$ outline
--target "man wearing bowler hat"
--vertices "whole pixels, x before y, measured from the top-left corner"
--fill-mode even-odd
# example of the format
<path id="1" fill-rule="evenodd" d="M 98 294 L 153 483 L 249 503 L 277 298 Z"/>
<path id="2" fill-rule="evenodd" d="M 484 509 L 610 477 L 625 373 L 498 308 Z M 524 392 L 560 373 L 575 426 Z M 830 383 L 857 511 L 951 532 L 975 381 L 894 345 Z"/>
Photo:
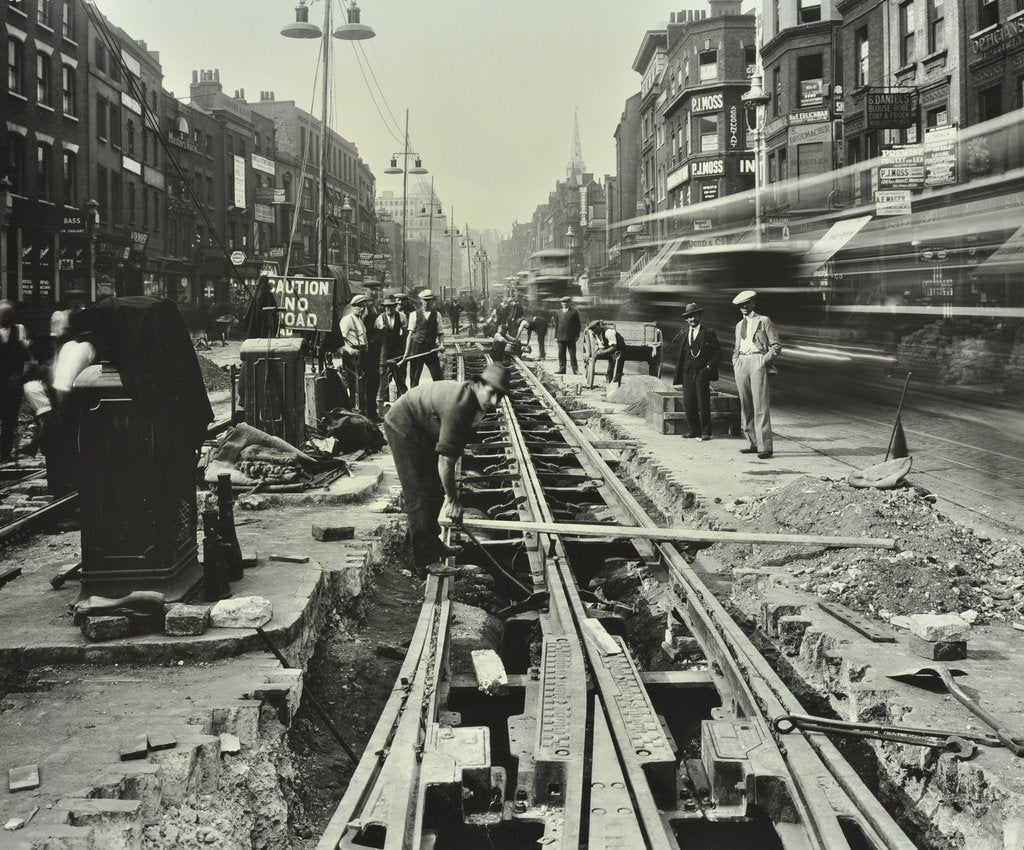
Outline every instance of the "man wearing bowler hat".
<path id="1" fill-rule="evenodd" d="M 450 575 L 456 569 L 443 565 L 443 559 L 460 551 L 445 545 L 440 538 L 439 512 L 456 522 L 461 519 L 462 509 L 455 477 L 456 465 L 484 415 L 495 410 L 509 389 L 507 372 L 503 366 L 490 362 L 482 372 L 470 381 L 441 380 L 412 388 L 394 404 L 384 417 L 384 429 L 402 487 L 415 564 L 418 570 L 438 575 Z"/>
<path id="2" fill-rule="evenodd" d="M 384 312 L 377 317 L 375 323 L 376 338 L 379 344 L 379 355 L 377 365 L 379 380 L 376 402 L 378 417 L 388 401 L 390 380 L 394 379 L 398 398 L 407 391 L 404 375 L 404 356 L 407 330 L 405 315 L 398 310 L 397 298 L 389 294 L 383 301 Z"/>
<path id="3" fill-rule="evenodd" d="M 437 349 L 443 347 L 443 329 L 440 315 L 435 306 L 435 297 L 432 290 L 424 289 L 418 294 L 422 306 L 408 316 L 408 335 L 406 345 L 406 358 L 409 362 L 409 384 L 411 388 L 418 385 L 423 368 L 427 368 L 433 381 L 440 381 L 443 376 Z"/>
<path id="4" fill-rule="evenodd" d="M 773 453 L 773 447 L 769 397 L 768 375 L 776 371 L 773 362 L 782 351 L 777 331 L 771 319 L 756 312 L 757 291 L 743 290 L 733 300 L 743 317 L 736 327 L 732 362 L 741 408 L 744 431 L 749 441 L 749 447 L 739 450 L 745 454 L 756 454 L 761 459 L 769 459 Z"/>
<path id="5" fill-rule="evenodd" d="M 684 437 L 710 441 L 711 433 L 710 382 L 718 380 L 718 368 L 721 358 L 721 346 L 714 330 L 703 326 L 701 321 L 703 310 L 697 303 L 688 303 L 682 315 L 686 324 L 673 384 L 682 387 L 684 405 L 689 431 Z"/>

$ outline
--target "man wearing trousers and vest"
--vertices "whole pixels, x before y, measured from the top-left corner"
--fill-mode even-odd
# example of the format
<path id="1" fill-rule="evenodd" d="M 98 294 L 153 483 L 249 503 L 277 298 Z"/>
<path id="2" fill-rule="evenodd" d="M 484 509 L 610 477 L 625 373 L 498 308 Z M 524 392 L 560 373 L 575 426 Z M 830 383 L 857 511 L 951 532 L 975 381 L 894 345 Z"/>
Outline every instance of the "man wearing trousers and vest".
<path id="1" fill-rule="evenodd" d="M 721 347 L 716 334 L 712 329 L 704 327 L 701 322 L 703 310 L 697 303 L 688 303 L 682 315 L 688 326 L 684 330 L 684 335 L 673 383 L 683 389 L 683 404 L 690 431 L 683 437 L 701 440 L 711 440 L 710 382 L 718 380 L 718 368 L 721 358 Z"/>
<path id="2" fill-rule="evenodd" d="M 776 372 L 773 362 L 781 352 L 779 336 L 771 319 L 756 312 L 757 293 L 751 289 L 740 292 L 732 301 L 739 308 L 744 318 L 736 325 L 733 361 L 734 375 L 741 406 L 743 429 L 749 441 L 749 447 L 739 451 L 745 454 L 756 454 L 761 459 L 772 458 L 773 450 L 769 395 L 768 375 Z"/>
<path id="3" fill-rule="evenodd" d="M 436 575 L 449 575 L 457 570 L 443 564 L 444 559 L 460 550 L 447 546 L 440 538 L 439 513 L 456 522 L 462 518 L 462 507 L 455 472 L 456 465 L 484 416 L 495 410 L 509 390 L 507 372 L 503 366 L 490 362 L 478 376 L 468 381 L 442 380 L 412 388 L 390 408 L 384 419 L 384 429 L 401 484 L 416 568 Z"/>
<path id="4" fill-rule="evenodd" d="M 433 381 L 440 381 L 443 376 L 437 349 L 443 346 L 443 329 L 439 312 L 435 309 L 435 298 L 431 290 L 425 289 L 418 294 L 422 306 L 408 316 L 408 336 L 406 346 L 406 358 L 409 362 L 409 387 L 418 386 L 423 367 L 427 368 Z"/>
<path id="5" fill-rule="evenodd" d="M 391 380 L 395 382 L 397 395 L 399 399 L 407 390 L 404 376 L 405 368 L 403 360 L 406 346 L 407 329 L 405 316 L 398 309 L 398 303 L 394 295 L 387 295 L 383 302 L 384 312 L 377 316 L 374 324 L 379 351 L 377 364 L 379 379 L 376 402 L 378 416 L 383 416 L 384 408 L 389 399 L 389 388 Z"/>

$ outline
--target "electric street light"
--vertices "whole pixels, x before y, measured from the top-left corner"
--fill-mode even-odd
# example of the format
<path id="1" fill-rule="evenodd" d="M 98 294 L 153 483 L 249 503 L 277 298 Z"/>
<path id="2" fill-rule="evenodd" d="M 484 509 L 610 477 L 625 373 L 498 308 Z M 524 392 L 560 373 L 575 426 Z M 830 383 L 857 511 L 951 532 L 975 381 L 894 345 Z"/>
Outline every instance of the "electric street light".
<path id="1" fill-rule="evenodd" d="M 758 54 L 757 73 L 752 75 L 750 89 L 741 96 L 748 135 L 753 142 L 754 162 L 755 245 L 760 246 L 762 242 L 761 213 L 761 187 L 764 179 L 762 162 L 763 150 L 763 129 L 765 108 L 771 97 L 770 93 L 763 92 L 760 59 Z M 753 107 L 754 121 L 752 126 L 750 118 L 750 107 Z"/>
<path id="2" fill-rule="evenodd" d="M 323 29 L 309 22 L 307 0 L 299 0 L 295 10 L 295 22 L 288 24 L 281 29 L 281 36 L 297 39 L 322 38 L 323 64 L 321 114 L 321 139 L 319 161 L 319 208 L 316 229 L 317 248 L 316 275 L 322 278 L 326 251 L 325 231 L 327 215 L 326 173 L 329 129 L 327 120 L 328 104 L 328 86 L 330 79 L 331 30 L 333 0 L 325 0 Z M 366 40 L 375 37 L 375 30 L 360 21 L 360 9 L 353 0 L 346 9 L 347 23 L 338 26 L 333 32 L 333 36 L 341 40 L 355 41 Z"/>
<path id="3" fill-rule="evenodd" d="M 402 288 L 404 292 L 407 287 L 407 261 L 406 246 L 407 236 L 406 232 L 407 220 L 407 183 L 409 174 L 421 175 L 429 173 L 422 165 L 422 160 L 419 154 L 409 150 L 409 109 L 406 110 L 405 124 L 404 147 L 403 151 L 392 155 L 389 167 L 384 169 L 385 174 L 394 175 L 403 174 L 402 211 Z M 410 156 L 415 157 L 415 163 L 413 168 L 409 169 L 408 160 Z M 398 156 L 403 156 L 403 166 L 399 168 L 397 161 Z"/>
<path id="4" fill-rule="evenodd" d="M 452 207 L 450 220 L 453 224 L 446 228 L 443 235 L 449 239 L 449 267 L 449 286 L 450 296 L 454 299 L 454 239 L 461 236 L 459 229 L 454 227 L 454 210 Z"/>

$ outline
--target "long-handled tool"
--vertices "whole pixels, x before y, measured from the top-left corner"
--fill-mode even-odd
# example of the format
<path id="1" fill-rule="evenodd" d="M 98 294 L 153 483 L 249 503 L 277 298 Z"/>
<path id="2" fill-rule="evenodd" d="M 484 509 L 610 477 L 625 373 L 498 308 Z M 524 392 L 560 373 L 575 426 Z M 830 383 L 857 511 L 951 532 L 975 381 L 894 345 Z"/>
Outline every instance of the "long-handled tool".
<path id="1" fill-rule="evenodd" d="M 464 532 L 472 543 L 483 553 L 492 566 L 487 570 L 499 585 L 503 586 L 515 602 L 528 598 L 531 594 L 530 590 L 517 578 L 506 570 L 491 554 L 481 542 L 469 529 L 464 526 L 461 521 L 452 522 L 452 528 Z"/>
<path id="2" fill-rule="evenodd" d="M 967 675 L 965 671 L 936 664 L 886 675 L 891 679 L 916 686 L 925 686 L 940 681 L 948 693 L 991 728 L 1002 745 L 1018 756 L 1024 755 L 1024 738 L 1013 735 L 1000 720 L 983 708 L 966 693 L 954 680 L 954 676 Z"/>
<path id="3" fill-rule="evenodd" d="M 337 729 L 323 705 L 316 699 L 307 686 L 304 690 L 303 696 L 320 716 L 332 735 L 354 764 L 359 762 L 359 758 Z M 256 632 L 269 650 L 285 668 L 291 668 L 292 666 L 270 639 L 261 626 L 255 628 Z"/>
<path id="4" fill-rule="evenodd" d="M 400 363 L 406 363 L 412 360 L 418 359 L 435 353 L 439 353 L 443 351 L 443 347 L 440 346 L 430 350 L 413 355 L 391 358 L 385 361 L 388 365 L 397 365 Z"/>

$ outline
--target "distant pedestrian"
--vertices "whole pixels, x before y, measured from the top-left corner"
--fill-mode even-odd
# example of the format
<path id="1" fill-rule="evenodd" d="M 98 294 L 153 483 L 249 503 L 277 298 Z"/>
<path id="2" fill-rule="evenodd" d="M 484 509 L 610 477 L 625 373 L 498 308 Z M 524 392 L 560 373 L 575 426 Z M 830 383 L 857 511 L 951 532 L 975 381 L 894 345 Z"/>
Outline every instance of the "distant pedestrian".
<path id="1" fill-rule="evenodd" d="M 743 429 L 749 441 L 749 447 L 739 451 L 745 454 L 757 454 L 760 459 L 769 459 L 773 453 L 772 429 L 771 425 L 768 376 L 776 371 L 773 362 L 782 351 L 777 331 L 771 319 L 756 312 L 757 292 L 745 289 L 732 300 L 744 317 L 736 326 L 733 359 L 734 374 L 741 406 Z"/>
<path id="2" fill-rule="evenodd" d="M 572 305 L 572 298 L 564 295 L 560 300 L 561 308 L 559 312 L 555 317 L 555 338 L 558 349 L 558 369 L 557 374 L 566 374 L 566 366 L 567 354 L 573 374 L 577 374 L 578 370 L 576 346 L 581 333 L 581 321 L 578 313 Z"/>
<path id="3" fill-rule="evenodd" d="M 440 539 L 439 513 L 455 521 L 461 520 L 462 508 L 455 472 L 457 463 L 484 415 L 495 410 L 503 397 L 509 393 L 507 373 L 503 366 L 492 362 L 472 381 L 441 380 L 413 388 L 394 404 L 385 416 L 384 428 L 401 484 L 406 509 L 415 567 L 434 574 L 445 575 L 455 572 L 441 563 L 445 558 L 460 551 L 447 546 Z"/>
<path id="4" fill-rule="evenodd" d="M 718 380 L 718 368 L 721 358 L 721 347 L 716 334 L 712 329 L 704 327 L 701 321 L 703 310 L 697 303 L 688 303 L 682 315 L 688 327 L 684 329 L 682 344 L 674 378 L 672 384 L 682 387 L 684 408 L 690 430 L 684 437 L 705 440 L 711 440 L 710 382 Z"/>
<path id="5" fill-rule="evenodd" d="M 375 322 L 376 338 L 379 344 L 379 355 L 376 365 L 379 377 L 376 404 L 378 417 L 382 417 L 385 405 L 389 400 L 389 388 L 393 379 L 399 399 L 407 390 L 404 374 L 405 368 L 403 360 L 405 352 L 407 330 L 405 317 L 397 308 L 398 302 L 394 296 L 388 295 L 383 302 L 384 312 L 379 315 Z"/>
<path id="6" fill-rule="evenodd" d="M 480 306 L 475 297 L 469 295 L 465 301 L 465 310 L 469 327 L 468 331 L 471 337 L 478 335 L 478 327 Z"/>
<path id="7" fill-rule="evenodd" d="M 418 294 L 422 306 L 408 317 L 408 334 L 406 346 L 406 357 L 409 362 L 409 384 L 411 388 L 418 385 L 425 365 L 433 381 L 442 381 L 443 374 L 437 349 L 443 347 L 443 327 L 440 315 L 435 306 L 435 296 L 431 290 L 425 289 Z"/>
<path id="8" fill-rule="evenodd" d="M 27 364 L 32 360 L 30 339 L 24 326 L 14 321 L 14 304 L 4 299 L 0 304 L 0 462 L 10 460 L 16 442 L 19 413 L 23 396 L 22 375 Z"/>
<path id="9" fill-rule="evenodd" d="M 449 303 L 450 321 L 453 335 L 459 332 L 462 307 L 457 298 L 453 298 Z"/>
<path id="10" fill-rule="evenodd" d="M 621 384 L 624 368 L 626 342 L 613 326 L 600 320 L 594 320 L 586 327 L 597 339 L 598 347 L 594 354 L 594 358 L 608 357 L 608 365 L 606 373 L 606 382 L 609 387 Z"/>

